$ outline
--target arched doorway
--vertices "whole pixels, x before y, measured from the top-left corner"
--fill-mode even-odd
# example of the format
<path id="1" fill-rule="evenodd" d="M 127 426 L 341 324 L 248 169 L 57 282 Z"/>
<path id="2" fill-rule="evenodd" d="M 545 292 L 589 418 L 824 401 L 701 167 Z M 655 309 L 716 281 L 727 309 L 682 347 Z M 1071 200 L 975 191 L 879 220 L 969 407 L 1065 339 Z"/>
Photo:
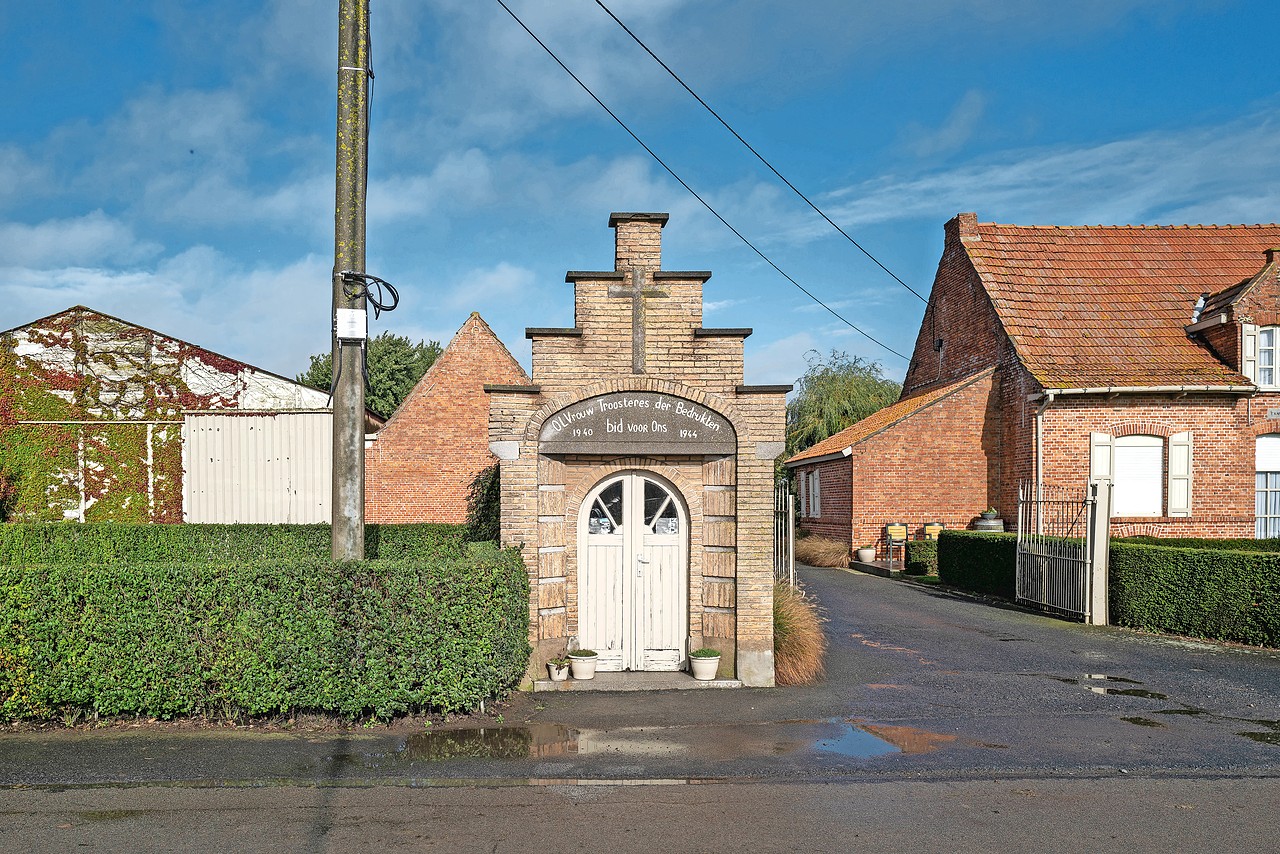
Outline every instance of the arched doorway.
<path id="1" fill-rule="evenodd" d="M 580 646 L 599 652 L 598 670 L 670 671 L 682 668 L 688 631 L 688 513 L 677 489 L 651 471 L 629 471 L 607 477 L 590 491 L 580 508 L 578 522 L 578 636 Z"/>

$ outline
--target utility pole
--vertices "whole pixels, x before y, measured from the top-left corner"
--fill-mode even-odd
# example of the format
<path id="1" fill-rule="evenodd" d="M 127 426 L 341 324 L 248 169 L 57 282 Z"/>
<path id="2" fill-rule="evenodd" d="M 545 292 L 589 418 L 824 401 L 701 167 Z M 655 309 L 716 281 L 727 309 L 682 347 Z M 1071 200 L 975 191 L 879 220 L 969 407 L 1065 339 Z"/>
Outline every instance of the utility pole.
<path id="1" fill-rule="evenodd" d="M 364 437 L 365 433 L 364 362 L 367 333 L 366 301 L 362 282 L 345 283 L 342 272 L 365 270 L 365 205 L 367 189 L 367 155 L 370 58 L 368 0 L 339 0 L 338 76 L 337 97 L 335 251 L 332 285 L 333 325 L 333 413 L 332 556 L 335 561 L 364 560 Z"/>

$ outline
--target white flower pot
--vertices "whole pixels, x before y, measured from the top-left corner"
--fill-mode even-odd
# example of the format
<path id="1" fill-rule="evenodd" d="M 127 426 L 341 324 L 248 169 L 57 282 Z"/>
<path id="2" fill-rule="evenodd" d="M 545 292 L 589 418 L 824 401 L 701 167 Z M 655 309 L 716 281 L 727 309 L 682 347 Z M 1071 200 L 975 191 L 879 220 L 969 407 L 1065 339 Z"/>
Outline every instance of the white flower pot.
<path id="1" fill-rule="evenodd" d="M 875 548 L 857 548 L 856 558 L 858 562 L 865 563 L 869 563 L 874 562 L 876 553 Z"/>
<path id="2" fill-rule="evenodd" d="M 559 682 L 560 681 L 566 681 L 568 677 L 570 668 L 569 665 L 557 665 L 549 663 L 547 665 L 551 681 Z"/>
<path id="3" fill-rule="evenodd" d="M 720 657 L 689 657 L 692 674 L 695 679 L 703 681 L 709 681 L 715 679 L 720 661 Z"/>
<path id="4" fill-rule="evenodd" d="M 588 680 L 593 678 L 597 664 L 598 656 L 577 657 L 572 655 L 569 656 L 573 679 L 578 680 Z"/>

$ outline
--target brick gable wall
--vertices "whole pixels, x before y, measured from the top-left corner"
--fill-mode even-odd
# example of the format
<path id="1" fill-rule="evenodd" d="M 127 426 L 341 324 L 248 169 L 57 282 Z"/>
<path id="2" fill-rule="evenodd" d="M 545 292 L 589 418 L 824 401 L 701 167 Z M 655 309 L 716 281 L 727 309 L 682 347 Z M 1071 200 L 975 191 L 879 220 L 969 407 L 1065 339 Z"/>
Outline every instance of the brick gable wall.
<path id="1" fill-rule="evenodd" d="M 912 397 L 930 388 L 951 383 L 994 365 L 1016 363 L 1011 344 L 1001 326 L 993 306 L 965 250 L 965 241 L 976 239 L 964 232 L 977 220 L 974 214 L 961 214 L 946 223 L 944 250 L 903 385 L 902 399 Z M 935 349 L 938 338 L 943 342 L 941 350 Z"/>
<path id="2" fill-rule="evenodd" d="M 482 387 L 486 384 L 526 384 L 529 378 L 477 312 L 472 314 L 366 450 L 366 520 L 370 523 L 399 523 L 422 522 L 460 523 L 466 520 L 469 487 L 478 472 L 497 461 L 488 448 L 489 400 Z"/>

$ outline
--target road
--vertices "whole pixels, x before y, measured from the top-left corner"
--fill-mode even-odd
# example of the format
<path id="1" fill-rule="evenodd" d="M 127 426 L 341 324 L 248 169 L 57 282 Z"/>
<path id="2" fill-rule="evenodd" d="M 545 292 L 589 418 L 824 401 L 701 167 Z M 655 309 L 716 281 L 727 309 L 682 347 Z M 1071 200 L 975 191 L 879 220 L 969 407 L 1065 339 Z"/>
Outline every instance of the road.
<path id="1" fill-rule="evenodd" d="M 409 734 L 374 730 L 333 735 L 136 731 L 60 732 L 3 736 L 0 745 L 0 850 L 56 851 L 85 845 L 101 850 L 360 850 L 597 850 L 756 851 L 1021 850 L 1274 850 L 1280 830 L 1280 653 L 1081 626 L 916 585 L 831 570 L 804 570 L 801 577 L 825 609 L 831 648 L 826 679 L 806 688 L 643 693 L 543 694 L 518 699 L 500 725 Z"/>

